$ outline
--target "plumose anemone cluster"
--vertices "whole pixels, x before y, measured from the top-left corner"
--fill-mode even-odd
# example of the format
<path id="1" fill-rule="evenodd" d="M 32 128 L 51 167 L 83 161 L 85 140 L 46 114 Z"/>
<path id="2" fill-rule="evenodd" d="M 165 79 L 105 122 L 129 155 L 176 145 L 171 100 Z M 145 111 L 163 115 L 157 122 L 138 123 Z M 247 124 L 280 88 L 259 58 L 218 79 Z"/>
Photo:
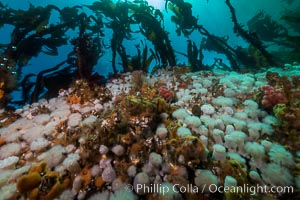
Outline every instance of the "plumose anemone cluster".
<path id="1" fill-rule="evenodd" d="M 105 86 L 90 86 L 83 80 L 78 80 L 67 90 L 60 90 L 58 97 L 28 105 L 13 112 L 1 110 L 0 149 L 0 199 L 129 199 L 221 199 L 261 199 L 262 195 L 275 199 L 281 197 L 295 197 L 300 187 L 300 169 L 299 128 L 290 126 L 282 126 L 282 119 L 261 101 L 268 82 L 265 72 L 253 74 L 242 74 L 224 71 L 179 73 L 182 69 L 177 68 L 170 70 L 160 70 L 154 75 L 142 74 L 139 84 L 131 73 L 124 74 L 117 79 L 113 79 Z M 293 186 L 294 194 L 283 193 L 228 193 L 213 192 L 204 185 L 227 186 L 234 187 L 259 185 L 268 188 L 275 186 Z M 288 71 L 269 68 L 284 77 L 290 73 L 300 76 L 296 65 Z M 158 185 L 158 190 L 150 192 L 140 189 L 140 185 L 149 186 Z M 179 189 L 183 187 L 197 189 L 202 192 L 185 192 Z M 286 104 L 292 113 L 293 107 L 286 101 L 281 101 L 277 104 Z M 168 193 L 157 192 L 160 188 L 170 188 Z M 293 128 L 298 134 L 293 134 L 288 128 Z M 294 104 L 300 100 L 289 98 Z M 132 191 L 128 191 L 128 184 L 132 186 Z"/>

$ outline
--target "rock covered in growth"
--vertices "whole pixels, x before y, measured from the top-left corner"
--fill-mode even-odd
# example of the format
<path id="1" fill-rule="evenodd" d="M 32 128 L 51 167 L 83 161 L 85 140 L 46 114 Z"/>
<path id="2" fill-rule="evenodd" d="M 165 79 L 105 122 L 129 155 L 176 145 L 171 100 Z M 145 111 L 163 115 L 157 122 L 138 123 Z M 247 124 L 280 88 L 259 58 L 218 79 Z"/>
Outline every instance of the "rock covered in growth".
<path id="1" fill-rule="evenodd" d="M 68 126 L 73 127 L 75 127 L 79 125 L 82 120 L 82 118 L 81 114 L 77 113 L 74 113 L 70 115 L 69 118 L 68 122 Z"/>
<path id="2" fill-rule="evenodd" d="M 63 191 L 64 187 L 62 182 L 62 177 L 59 176 L 59 173 L 52 171 L 49 170 L 47 165 L 44 161 L 35 165 L 32 165 L 27 174 L 22 175 L 18 180 L 17 184 L 16 186 L 19 193 L 23 194 L 27 194 L 32 198 L 34 197 L 38 199 L 53 199 L 57 196 Z M 41 189 L 42 186 L 42 191 Z"/>
<path id="3" fill-rule="evenodd" d="M 222 161 L 226 159 L 226 151 L 225 147 L 219 144 L 214 144 L 213 147 L 213 151 L 212 158 L 218 161 Z"/>
<path id="4" fill-rule="evenodd" d="M 194 128 L 198 128 L 201 124 L 200 118 L 195 116 L 187 116 L 184 121 L 185 124 L 189 127 Z"/>
<path id="5" fill-rule="evenodd" d="M 200 187 L 206 184 L 224 184 L 230 186 L 245 184 L 291 185 L 298 187 L 300 178 L 291 176 L 297 172 L 298 160 L 295 156 L 295 145 L 286 137 L 286 144 L 279 135 L 280 120 L 270 112 L 266 112 L 260 103 L 253 100 L 253 92 L 266 84 L 265 79 L 261 74 L 211 73 L 208 77 L 201 73 L 188 73 L 175 77 L 172 71 L 158 73 L 164 81 L 160 83 L 173 91 L 177 98 L 167 103 L 164 99 L 159 97 L 158 86 L 159 75 L 148 76 L 149 84 L 145 82 L 138 93 L 131 93 L 130 73 L 124 74 L 123 79 L 116 79 L 109 83 L 103 91 L 110 90 L 111 100 L 99 94 L 90 97 L 89 101 L 83 96 L 89 91 L 80 91 L 76 87 L 64 92 L 59 97 L 25 107 L 17 111 L 22 118 L 16 119 L 0 129 L 0 193 L 12 198 L 4 189 L 14 192 L 18 188 L 22 191 L 34 191 L 44 181 L 56 180 L 58 189 L 64 180 L 64 191 L 59 198 L 58 190 L 54 189 L 57 199 L 85 199 L 101 198 L 111 199 L 123 197 L 133 198 L 180 198 L 187 199 L 192 197 L 185 193 L 150 194 L 138 188 L 138 184 L 149 186 L 156 184 L 170 188 L 175 184 L 186 185 L 190 183 Z M 47 176 L 35 174 L 29 168 L 39 162 L 46 162 L 48 170 L 42 170 Z M 132 184 L 135 193 L 124 193 L 125 184 Z M 27 188 L 24 184 L 30 177 L 32 181 Z M 201 193 L 192 198 L 204 198 Z M 42 105 L 47 108 L 47 112 L 39 107 Z M 285 176 L 278 180 L 278 174 Z M 87 85 L 79 85 L 86 89 Z M 100 95 L 105 99 L 97 99 Z"/>
<path id="6" fill-rule="evenodd" d="M 284 167 L 275 163 L 270 163 L 265 167 L 264 167 L 261 169 L 262 177 L 265 183 L 272 185 L 279 186 L 289 186 L 294 185 L 293 181 L 293 177 L 288 170 Z M 278 175 L 278 176 L 274 176 L 274 174 Z M 279 174 L 280 176 L 280 178 L 278 178 Z"/>
<path id="7" fill-rule="evenodd" d="M 161 166 L 162 162 L 163 162 L 162 157 L 161 155 L 154 152 L 150 153 L 149 157 L 149 161 L 154 167 L 158 167 Z"/>
<path id="8" fill-rule="evenodd" d="M 172 113 L 172 116 L 177 119 L 180 120 L 178 119 L 182 119 L 182 120 L 186 118 L 186 117 L 190 115 L 185 109 L 181 108 L 179 109 L 178 109 Z"/>
<path id="9" fill-rule="evenodd" d="M 177 130 L 177 135 L 180 137 L 184 137 L 182 138 L 187 137 L 192 135 L 192 134 L 189 128 L 183 127 L 179 127 Z"/>
<path id="10" fill-rule="evenodd" d="M 111 183 L 116 177 L 116 173 L 114 169 L 111 165 L 107 165 L 109 166 L 105 167 L 102 173 L 102 178 L 104 182 L 106 182 Z"/>
<path id="11" fill-rule="evenodd" d="M 267 108 L 271 108 L 277 104 L 285 104 L 289 101 L 288 100 L 285 93 L 283 88 L 275 88 L 271 86 L 267 85 L 263 86 L 262 85 L 262 89 L 264 93 L 264 95 L 261 103 Z"/>
<path id="12" fill-rule="evenodd" d="M 282 166 L 290 167 L 294 167 L 295 166 L 295 162 L 292 154 L 283 147 L 282 145 L 278 144 L 274 143 L 276 144 L 272 144 L 271 148 L 269 150 L 268 155 L 270 156 L 270 160 L 273 162 Z"/>
<path id="13" fill-rule="evenodd" d="M 50 143 L 49 142 L 48 140 L 43 137 L 42 137 L 40 138 L 39 138 L 35 140 L 30 144 L 30 148 L 32 151 L 36 151 L 38 152 L 43 150 L 47 147 L 48 147 Z"/>
<path id="14" fill-rule="evenodd" d="M 212 105 L 208 104 L 205 104 L 201 106 L 201 110 L 204 114 L 209 115 L 214 114 L 215 113 L 215 109 Z"/>
<path id="15" fill-rule="evenodd" d="M 125 152 L 125 150 L 123 146 L 121 145 L 114 145 L 116 146 L 112 147 L 111 151 L 116 155 L 118 156 L 122 156 Z"/>
<path id="16" fill-rule="evenodd" d="M 104 145 L 100 145 L 99 152 L 100 154 L 104 154 L 108 153 L 109 149 L 108 147 Z"/>
<path id="17" fill-rule="evenodd" d="M 137 167 L 134 165 L 132 165 L 128 168 L 127 173 L 130 177 L 134 177 L 137 173 Z"/>
<path id="18" fill-rule="evenodd" d="M 172 90 L 164 86 L 163 86 L 158 89 L 159 95 L 163 97 L 165 100 L 169 102 L 173 100 L 174 98 L 174 94 Z"/>
<path id="19" fill-rule="evenodd" d="M 66 157 L 62 164 L 65 169 L 71 172 L 75 173 L 80 171 L 80 164 L 79 166 L 80 155 L 76 153 L 70 153 L 72 154 L 68 154 L 67 159 Z"/>
<path id="20" fill-rule="evenodd" d="M 218 178 L 209 170 L 203 170 L 197 169 L 195 172 L 195 177 L 194 179 L 195 185 L 199 187 L 200 188 L 204 188 L 203 192 L 208 193 L 210 192 L 209 187 L 205 187 L 208 185 L 216 185 L 216 187 L 219 183 Z"/>
<path id="21" fill-rule="evenodd" d="M 18 143 L 10 143 L 5 145 L 0 148 L 0 159 L 4 159 L 14 155 L 18 156 L 20 154 L 21 150 L 21 145 Z"/>
<path id="22" fill-rule="evenodd" d="M 158 126 L 156 130 L 156 134 L 159 138 L 163 140 L 164 139 L 167 137 L 168 131 L 168 129 L 164 126 L 166 125 L 160 125 L 162 126 Z"/>
<path id="23" fill-rule="evenodd" d="M 56 145 L 52 147 L 52 148 L 45 152 L 39 155 L 37 158 L 39 161 L 43 161 L 47 163 L 49 168 L 55 167 L 59 165 L 65 158 L 65 152 L 66 154 L 65 148 L 61 145 Z"/>
<path id="24" fill-rule="evenodd" d="M 12 156 L 8 157 L 6 159 L 0 160 L 0 170 L 5 169 L 13 169 L 16 164 L 18 163 L 19 159 L 19 157 L 15 156 Z"/>

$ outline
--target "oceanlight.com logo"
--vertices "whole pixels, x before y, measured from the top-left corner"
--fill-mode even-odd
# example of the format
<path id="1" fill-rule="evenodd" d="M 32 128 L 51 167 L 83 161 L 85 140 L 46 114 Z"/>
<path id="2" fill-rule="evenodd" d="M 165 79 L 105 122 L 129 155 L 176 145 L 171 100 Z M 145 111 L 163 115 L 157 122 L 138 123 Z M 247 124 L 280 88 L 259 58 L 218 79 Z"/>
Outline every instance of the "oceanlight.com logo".
<path id="1" fill-rule="evenodd" d="M 133 185 L 128 184 L 125 188 L 127 191 L 131 191 L 135 190 L 137 193 L 141 193 L 145 194 L 154 193 L 164 195 L 170 192 L 179 193 L 227 193 L 246 194 L 255 195 L 260 194 L 271 193 L 276 194 L 293 193 L 294 191 L 293 186 L 269 186 L 253 185 L 245 184 L 241 186 L 221 186 L 214 184 L 205 184 L 200 187 L 190 184 L 184 186 L 177 184 L 172 185 L 172 187 L 162 184 L 136 184 L 134 188 Z"/>
<path id="2" fill-rule="evenodd" d="M 215 184 L 212 184 L 208 186 L 208 188 L 209 192 L 214 193 L 218 192 L 221 193 L 227 193 L 246 194 L 255 195 L 260 193 L 261 194 L 270 193 L 277 194 L 292 193 L 295 191 L 294 190 L 293 186 L 271 186 L 263 185 L 265 186 L 257 185 L 259 184 L 252 186 L 254 185 L 245 184 L 242 186 L 219 186 Z"/>

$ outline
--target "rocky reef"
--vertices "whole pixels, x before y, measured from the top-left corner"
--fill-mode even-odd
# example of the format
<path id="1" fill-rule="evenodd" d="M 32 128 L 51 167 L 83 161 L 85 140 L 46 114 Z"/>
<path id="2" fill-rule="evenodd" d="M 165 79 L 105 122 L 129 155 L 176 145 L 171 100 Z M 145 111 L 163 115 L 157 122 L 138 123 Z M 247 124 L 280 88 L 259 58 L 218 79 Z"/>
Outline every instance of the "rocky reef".
<path id="1" fill-rule="evenodd" d="M 299 125 L 298 99 L 299 65 L 289 65 L 289 70 L 271 68 L 268 72 L 240 74 L 236 72 L 214 71 L 189 72 L 183 67 L 168 68 L 151 75 L 138 71 L 122 74 L 117 78 L 109 80 L 106 86 L 92 85 L 84 80 L 77 80 L 68 90 L 60 89 L 58 97 L 33 103 L 15 111 L 2 110 L 0 125 L 0 199 L 117 199 L 121 198 L 130 199 L 260 199 L 265 196 L 271 199 L 293 198 L 299 196 L 300 178 Z M 263 188 L 267 191 L 273 191 L 266 194 L 257 187 Z M 225 186 L 231 190 L 224 191 Z"/>

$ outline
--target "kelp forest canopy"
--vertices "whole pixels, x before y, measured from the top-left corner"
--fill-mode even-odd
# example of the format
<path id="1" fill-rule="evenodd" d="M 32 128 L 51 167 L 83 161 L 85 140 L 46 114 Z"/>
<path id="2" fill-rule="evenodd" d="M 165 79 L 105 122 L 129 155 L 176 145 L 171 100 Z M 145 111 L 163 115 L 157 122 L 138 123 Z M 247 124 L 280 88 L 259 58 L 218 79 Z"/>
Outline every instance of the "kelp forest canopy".
<path id="1" fill-rule="evenodd" d="M 92 84 L 104 84 L 106 79 L 102 74 L 98 74 L 94 69 L 100 59 L 107 53 L 111 53 L 112 57 L 111 64 L 112 72 L 111 77 L 116 76 L 120 73 L 139 70 L 149 72 L 150 66 L 154 66 L 152 73 L 158 68 L 173 67 L 179 64 L 176 58 L 176 53 L 185 56 L 191 71 L 206 70 L 211 70 L 215 68 L 238 71 L 249 70 L 257 70 L 274 66 L 280 66 L 289 61 L 300 61 L 300 38 L 299 34 L 300 8 L 292 12 L 288 10 L 282 14 L 281 19 L 287 27 L 276 21 L 264 11 L 260 11 L 245 24 L 241 24 L 233 6 L 229 0 L 222 3 L 230 10 L 231 18 L 222 20 L 231 20 L 234 33 L 246 42 L 248 46 L 233 46 L 228 43 L 229 36 L 212 34 L 208 29 L 199 23 L 198 17 L 192 12 L 193 4 L 183 0 L 165 0 L 165 10 L 171 17 L 164 16 L 164 12 L 148 4 L 146 0 L 136 0 L 132 1 L 120 0 L 116 2 L 111 0 L 98 0 L 89 5 L 81 5 L 61 8 L 54 5 L 40 6 L 35 6 L 31 4 L 28 10 L 14 9 L 0 3 L 0 29 L 8 25 L 13 27 L 10 40 L 5 44 L 0 44 L 0 106 L 4 107 L 8 104 L 22 104 L 36 102 L 44 91 L 48 91 L 44 97 L 49 98 L 55 96 L 60 88 L 67 88 L 70 83 L 77 79 L 86 79 Z M 64 53 L 65 60 L 50 68 L 36 74 L 30 73 L 22 77 L 22 68 L 28 65 L 31 59 L 39 56 L 43 53 L 54 57 L 59 54 L 58 48 L 65 45 L 72 45 L 72 51 Z M 165 27 L 165 23 L 174 23 L 176 35 L 186 37 L 186 51 L 173 48 L 172 43 L 177 41 L 170 41 L 170 33 Z M 217 58 L 211 66 L 203 63 L 204 56 L 203 51 L 209 51 L 223 54 L 227 59 L 229 64 Z M 22 90 L 23 96 L 21 101 L 14 101 L 9 94 L 16 89 Z M 129 55 L 125 41 L 132 42 L 136 50 L 136 55 Z M 203 39 L 198 43 L 190 38 L 190 34 L 198 34 Z M 52 22 L 51 17 L 58 13 L 58 21 Z M 76 32 L 76 37 L 68 35 L 70 30 Z M 276 45 L 278 50 L 266 48 Z M 109 66 L 99 66 L 100 70 Z M 294 34 L 290 34 L 290 27 Z M 109 37 L 109 44 L 105 41 Z M 110 30 L 109 35 L 105 30 Z"/>

